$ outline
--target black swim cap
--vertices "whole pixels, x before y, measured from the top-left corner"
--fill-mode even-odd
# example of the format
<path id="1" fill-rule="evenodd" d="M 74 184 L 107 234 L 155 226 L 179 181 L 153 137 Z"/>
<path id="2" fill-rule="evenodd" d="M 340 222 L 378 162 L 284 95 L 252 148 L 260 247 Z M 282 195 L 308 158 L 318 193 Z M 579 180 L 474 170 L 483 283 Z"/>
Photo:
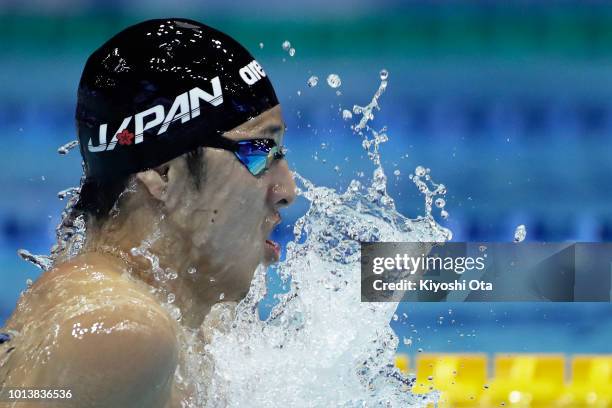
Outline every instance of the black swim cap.
<path id="1" fill-rule="evenodd" d="M 274 90 L 263 69 L 245 48 L 232 38 L 199 22 L 185 19 L 172 18 L 145 21 L 123 30 L 104 44 L 88 58 L 79 84 L 76 114 L 78 137 L 85 166 L 85 176 L 91 180 L 109 180 L 154 167 L 201 146 L 206 146 L 227 131 L 232 129 L 278 104 Z"/>

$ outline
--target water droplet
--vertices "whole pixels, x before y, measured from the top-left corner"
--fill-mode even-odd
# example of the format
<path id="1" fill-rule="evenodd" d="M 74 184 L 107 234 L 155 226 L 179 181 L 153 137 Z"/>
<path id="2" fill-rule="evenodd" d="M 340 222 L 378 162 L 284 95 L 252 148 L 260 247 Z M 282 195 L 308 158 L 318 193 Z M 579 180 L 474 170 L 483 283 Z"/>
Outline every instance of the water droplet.
<path id="1" fill-rule="evenodd" d="M 167 302 L 169 303 L 173 303 L 175 300 L 175 295 L 173 293 L 169 293 L 167 297 Z"/>
<path id="2" fill-rule="evenodd" d="M 291 43 L 287 40 L 285 40 L 282 44 L 282 49 L 286 51 L 288 51 L 291 47 Z"/>
<path id="3" fill-rule="evenodd" d="M 196 273 L 197 271 L 198 270 L 194 267 L 189 267 L 191 268 L 188 268 L 187 272 L 192 275 Z"/>
<path id="4" fill-rule="evenodd" d="M 345 120 L 350 120 L 352 118 L 352 114 L 350 110 L 344 109 L 342 112 L 342 118 Z"/>
<path id="5" fill-rule="evenodd" d="M 394 175 L 396 176 L 400 176 L 401 173 L 399 169 L 397 169 L 394 171 Z"/>
<path id="6" fill-rule="evenodd" d="M 261 42 L 259 44 L 260 49 L 263 49 L 264 48 L 264 44 L 265 43 Z"/>
<path id="7" fill-rule="evenodd" d="M 69 153 L 69 151 L 79 145 L 79 144 L 78 140 L 73 140 L 59 147 L 57 151 L 60 155 L 65 155 Z"/>
<path id="8" fill-rule="evenodd" d="M 446 210 L 442 210 L 440 213 L 440 215 L 443 219 L 447 219 L 449 215 L 449 214 Z"/>
<path id="9" fill-rule="evenodd" d="M 316 76 L 311 76 L 307 81 L 307 83 L 309 87 L 315 87 L 318 83 L 319 78 Z"/>
<path id="10" fill-rule="evenodd" d="M 420 177 L 425 175 L 426 173 L 426 171 L 424 167 L 422 166 L 417 166 L 415 170 L 415 174 Z"/>
<path id="11" fill-rule="evenodd" d="M 295 48 L 290 48 L 288 52 L 291 57 L 293 57 L 294 56 L 296 51 L 295 52 Z"/>
<path id="12" fill-rule="evenodd" d="M 380 75 L 380 79 L 384 81 L 385 80 L 387 80 L 388 76 L 388 71 L 386 69 L 382 69 L 379 74 Z"/>
<path id="13" fill-rule="evenodd" d="M 442 208 L 444 207 L 446 203 L 444 199 L 442 198 L 438 198 L 435 200 L 435 204 L 438 208 Z"/>
<path id="14" fill-rule="evenodd" d="M 166 278 L 172 280 L 176 279 L 178 277 L 178 273 L 175 270 L 168 268 L 166 270 Z"/>
<path id="15" fill-rule="evenodd" d="M 327 81 L 328 85 L 332 88 L 337 88 L 341 86 L 341 81 L 340 77 L 336 74 L 329 74 L 327 78 Z"/>
<path id="16" fill-rule="evenodd" d="M 17 252 L 18 256 L 24 260 L 33 264 L 39 268 L 44 271 L 49 270 L 53 265 L 53 260 L 49 256 L 41 255 L 35 255 L 24 249 L 19 249 Z"/>
<path id="17" fill-rule="evenodd" d="M 219 300 L 223 300 L 225 298 L 225 294 L 223 293 L 222 292 L 219 296 Z"/>
<path id="18" fill-rule="evenodd" d="M 78 193 L 79 192 L 79 188 L 76 187 L 72 187 L 61 191 L 57 193 L 59 199 L 62 200 L 68 196 L 71 196 Z"/>
<path id="19" fill-rule="evenodd" d="M 526 229 L 525 225 L 521 224 L 522 225 L 517 226 L 514 233 L 514 242 L 523 242 L 526 237 L 527 232 Z"/>
<path id="20" fill-rule="evenodd" d="M 177 307 L 172 305 L 168 305 L 171 317 L 177 321 L 179 321 L 182 319 L 182 315 L 181 310 Z"/>
<path id="21" fill-rule="evenodd" d="M 301 92 L 299 89 L 297 92 L 298 97 L 299 96 L 301 96 Z"/>

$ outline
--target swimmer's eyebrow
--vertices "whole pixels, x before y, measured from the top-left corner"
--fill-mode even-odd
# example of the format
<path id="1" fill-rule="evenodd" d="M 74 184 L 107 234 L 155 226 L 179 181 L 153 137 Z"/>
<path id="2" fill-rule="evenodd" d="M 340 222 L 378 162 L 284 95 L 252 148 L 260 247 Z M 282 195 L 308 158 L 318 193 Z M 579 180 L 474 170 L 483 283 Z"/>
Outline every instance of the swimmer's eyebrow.
<path id="1" fill-rule="evenodd" d="M 275 140 L 277 144 L 282 144 L 283 137 L 286 130 L 286 124 L 282 123 L 282 125 L 277 124 L 269 125 L 265 127 L 257 132 L 257 138 L 271 138 Z"/>
<path id="2" fill-rule="evenodd" d="M 280 125 L 276 124 L 272 125 L 269 125 L 262 129 L 257 132 L 259 137 L 260 136 L 265 137 L 280 135 L 286 130 L 286 125 L 284 124 Z"/>

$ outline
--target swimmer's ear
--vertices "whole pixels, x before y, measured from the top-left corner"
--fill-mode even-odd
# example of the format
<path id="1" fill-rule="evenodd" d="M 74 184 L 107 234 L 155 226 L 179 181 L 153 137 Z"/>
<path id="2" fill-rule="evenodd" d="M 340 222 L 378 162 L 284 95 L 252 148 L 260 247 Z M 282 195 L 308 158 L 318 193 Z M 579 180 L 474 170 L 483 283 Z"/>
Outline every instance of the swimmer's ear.
<path id="1" fill-rule="evenodd" d="M 167 189 L 169 166 L 162 166 L 160 167 L 140 172 L 136 174 L 136 178 L 143 184 L 152 196 L 158 200 L 163 201 L 165 198 L 165 193 Z"/>

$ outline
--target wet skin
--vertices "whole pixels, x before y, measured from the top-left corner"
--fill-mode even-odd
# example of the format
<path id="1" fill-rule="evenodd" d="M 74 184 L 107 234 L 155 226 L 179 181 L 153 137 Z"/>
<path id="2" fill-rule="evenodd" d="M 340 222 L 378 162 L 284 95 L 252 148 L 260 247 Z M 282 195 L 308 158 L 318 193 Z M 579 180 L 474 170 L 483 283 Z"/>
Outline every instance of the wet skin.
<path id="1" fill-rule="evenodd" d="M 277 262 L 278 252 L 267 240 L 273 228 L 280 220 L 279 209 L 292 203 L 295 197 L 295 185 L 285 160 L 276 160 L 267 172 L 256 178 L 229 151 L 207 148 L 204 152 L 203 182 L 198 186 L 189 173 L 185 157 L 178 157 L 157 169 L 138 173 L 131 194 L 121 206 L 118 215 L 99 228 L 89 227 L 88 240 L 82 254 L 42 274 L 27 293 L 19 299 L 17 306 L 2 331 L 14 330 L 20 334 L 8 343 L 14 347 L 0 371 L 0 383 L 8 387 L 58 388 L 71 389 L 73 398 L 58 405 L 65 407 L 179 407 L 187 391 L 178 389 L 173 380 L 174 373 L 182 358 L 177 336 L 177 323 L 149 290 L 159 285 L 151 276 L 149 263 L 141 257 L 131 255 L 130 251 L 155 232 L 159 237 L 149 249 L 158 257 L 161 266 L 177 272 L 178 278 L 167 282 L 166 288 L 176 295 L 175 304 L 182 309 L 182 325 L 199 330 L 204 342 L 207 336 L 203 320 L 223 292 L 225 301 L 238 302 L 248 290 L 254 271 L 258 265 Z M 276 106 L 224 135 L 234 140 L 273 138 L 281 145 L 284 128 L 280 106 Z M 42 407 L 40 402 L 15 404 L 19 407 Z M 3 344 L 0 348 L 0 362 L 9 347 Z"/>

